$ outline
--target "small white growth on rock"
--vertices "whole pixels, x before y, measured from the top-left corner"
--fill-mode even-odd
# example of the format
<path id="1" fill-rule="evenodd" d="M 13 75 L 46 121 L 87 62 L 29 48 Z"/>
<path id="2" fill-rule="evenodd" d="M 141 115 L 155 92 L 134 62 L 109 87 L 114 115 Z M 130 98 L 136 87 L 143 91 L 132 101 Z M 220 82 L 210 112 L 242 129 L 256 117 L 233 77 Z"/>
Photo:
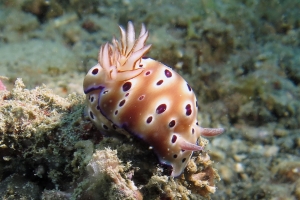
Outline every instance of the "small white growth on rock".
<path id="1" fill-rule="evenodd" d="M 98 150 L 93 154 L 92 158 L 87 166 L 87 170 L 90 176 L 92 177 L 91 182 L 95 187 L 98 191 L 101 190 L 105 191 L 107 195 L 109 195 L 104 198 L 111 199 L 142 199 L 141 193 L 140 193 L 132 180 L 125 178 L 127 176 L 122 176 L 125 167 L 121 163 L 121 162 L 117 156 L 117 151 L 109 148 L 105 148 L 105 150 Z M 107 179 L 111 179 L 112 184 L 107 184 Z"/>

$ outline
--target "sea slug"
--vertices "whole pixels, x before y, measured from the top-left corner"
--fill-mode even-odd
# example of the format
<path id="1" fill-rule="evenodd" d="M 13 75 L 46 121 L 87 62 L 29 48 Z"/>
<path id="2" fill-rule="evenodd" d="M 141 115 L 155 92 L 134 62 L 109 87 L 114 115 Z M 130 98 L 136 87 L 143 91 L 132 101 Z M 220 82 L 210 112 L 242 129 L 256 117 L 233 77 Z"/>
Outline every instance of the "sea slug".
<path id="1" fill-rule="evenodd" d="M 197 141 L 200 136 L 214 136 L 222 133 L 225 129 L 219 128 L 213 129 L 200 127 L 197 118 L 197 101 L 194 93 L 190 85 L 177 73 L 167 66 L 150 58 L 143 57 L 149 50 L 152 45 L 144 45 L 148 37 L 148 32 L 143 24 L 139 36 L 135 38 L 135 31 L 132 22 L 128 22 L 127 31 L 120 27 L 121 37 L 119 41 L 113 37 L 112 44 L 108 43 L 101 46 L 98 58 L 98 64 L 91 68 L 85 77 L 83 85 L 87 100 L 88 114 L 92 122 L 97 126 L 101 133 L 108 134 L 115 132 L 134 135 L 142 139 L 152 147 L 161 162 L 172 166 L 173 168 L 171 176 L 179 176 L 186 166 L 193 152 L 204 149 L 197 145 Z"/>

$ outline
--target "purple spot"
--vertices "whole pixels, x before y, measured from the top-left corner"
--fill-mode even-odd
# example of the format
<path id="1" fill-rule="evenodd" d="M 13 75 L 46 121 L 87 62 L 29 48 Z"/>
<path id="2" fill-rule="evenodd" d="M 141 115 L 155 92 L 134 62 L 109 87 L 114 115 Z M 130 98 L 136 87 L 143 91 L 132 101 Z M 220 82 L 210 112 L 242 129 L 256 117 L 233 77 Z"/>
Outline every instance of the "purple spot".
<path id="1" fill-rule="evenodd" d="M 191 86 L 190 88 L 189 84 L 187 84 L 189 91 L 191 91 Z"/>
<path id="2" fill-rule="evenodd" d="M 139 64 L 139 67 L 143 67 L 143 64 Z"/>
<path id="3" fill-rule="evenodd" d="M 198 121 L 197 123 L 196 121 L 196 125 L 199 125 Z"/>
<path id="4" fill-rule="evenodd" d="M 185 108 L 188 110 L 189 109 L 191 109 L 191 105 L 189 104 L 187 104 Z"/>
<path id="5" fill-rule="evenodd" d="M 98 104 L 96 108 L 98 110 L 100 110 L 100 106 Z"/>
<path id="6" fill-rule="evenodd" d="M 183 164 L 186 160 L 186 158 L 183 158 L 182 161 Z"/>
<path id="7" fill-rule="evenodd" d="M 96 68 L 92 70 L 92 74 L 94 75 L 98 74 L 98 70 L 99 72 L 98 68 Z"/>
<path id="8" fill-rule="evenodd" d="M 177 158 L 177 154 L 175 154 L 174 153 L 173 158 Z"/>
<path id="9" fill-rule="evenodd" d="M 196 107 L 198 107 L 198 104 L 196 100 Z"/>
<path id="10" fill-rule="evenodd" d="M 177 136 L 175 135 L 173 135 L 171 141 L 173 143 L 175 143 L 177 139 Z"/>
<path id="11" fill-rule="evenodd" d="M 161 85 L 163 82 L 163 80 L 161 80 L 157 82 L 156 85 Z"/>
<path id="12" fill-rule="evenodd" d="M 150 117 L 148 117 L 146 121 L 148 124 L 151 123 L 151 122 L 153 118 L 151 115 Z"/>
<path id="13" fill-rule="evenodd" d="M 145 95 L 143 95 L 139 97 L 138 100 L 140 100 L 140 101 L 144 99 Z"/>
<path id="14" fill-rule="evenodd" d="M 158 106 L 156 110 L 156 113 L 159 114 L 163 113 L 166 109 L 166 104 L 162 104 Z"/>
<path id="15" fill-rule="evenodd" d="M 118 110 L 116 110 L 115 113 L 116 116 L 118 114 Z"/>
<path id="16" fill-rule="evenodd" d="M 172 76 L 172 73 L 168 70 L 166 68 L 165 73 L 166 77 L 169 78 Z"/>
<path id="17" fill-rule="evenodd" d="M 92 103 L 94 101 L 94 97 L 91 97 L 90 100 Z"/>
<path id="18" fill-rule="evenodd" d="M 190 104 L 187 104 L 185 108 L 186 110 L 186 114 L 187 116 L 191 115 L 192 111 L 191 106 Z"/>
<path id="19" fill-rule="evenodd" d="M 90 112 L 90 116 L 93 120 L 94 118 L 94 116 L 91 110 Z"/>
<path id="20" fill-rule="evenodd" d="M 128 91 L 131 87 L 132 83 L 131 85 L 131 82 L 127 82 L 125 83 L 124 83 L 122 87 L 124 92 Z"/>
<path id="21" fill-rule="evenodd" d="M 125 100 L 124 99 L 119 103 L 119 107 L 121 107 L 125 104 Z"/>
<path id="22" fill-rule="evenodd" d="M 171 128 L 175 126 L 175 120 L 171 120 L 173 121 L 170 121 L 169 126 Z"/>
<path id="23" fill-rule="evenodd" d="M 130 93 L 126 93 L 125 97 L 127 97 L 129 94 Z"/>
<path id="24" fill-rule="evenodd" d="M 187 110 L 186 113 L 187 116 L 190 116 L 192 112 L 192 110 Z"/>
<path id="25" fill-rule="evenodd" d="M 192 134 L 194 134 L 194 128 L 192 128 Z"/>
<path id="26" fill-rule="evenodd" d="M 152 72 L 148 71 L 144 74 L 147 76 L 151 74 L 150 73 Z"/>

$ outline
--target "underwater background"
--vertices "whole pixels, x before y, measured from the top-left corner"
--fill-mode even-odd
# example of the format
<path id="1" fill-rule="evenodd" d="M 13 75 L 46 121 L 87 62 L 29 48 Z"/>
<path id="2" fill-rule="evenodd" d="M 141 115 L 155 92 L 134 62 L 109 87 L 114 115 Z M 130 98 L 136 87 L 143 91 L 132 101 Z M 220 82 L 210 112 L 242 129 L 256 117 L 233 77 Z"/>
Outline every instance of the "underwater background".
<path id="1" fill-rule="evenodd" d="M 7 89 L 0 87 L 0 199 L 185 199 L 252 199 L 293 200 L 300 199 L 300 12 L 300 1 L 290 0 L 271 0 L 267 1 L 251 0 L 163 0 L 151 1 L 129 0 L 0 0 L 0 79 Z M 86 117 L 82 82 L 88 70 L 96 64 L 100 45 L 111 40 L 113 36 L 119 37 L 118 25 L 125 27 L 128 21 L 132 21 L 138 31 L 143 22 L 149 31 L 148 44 L 153 44 L 148 56 L 171 67 L 184 77 L 196 93 L 199 107 L 199 122 L 202 127 L 224 127 L 226 132 L 214 138 L 202 138 L 201 142 L 207 152 L 196 152 L 183 175 L 177 178 L 170 177 L 170 168 L 159 163 L 154 153 L 136 138 L 117 137 L 103 137 Z"/>

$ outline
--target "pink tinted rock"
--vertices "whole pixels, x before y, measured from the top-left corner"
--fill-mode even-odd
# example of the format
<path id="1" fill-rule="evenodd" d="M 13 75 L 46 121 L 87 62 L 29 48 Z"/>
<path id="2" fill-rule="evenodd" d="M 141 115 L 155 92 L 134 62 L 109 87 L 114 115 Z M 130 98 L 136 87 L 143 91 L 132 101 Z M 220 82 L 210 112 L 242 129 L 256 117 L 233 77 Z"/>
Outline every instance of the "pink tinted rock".
<path id="1" fill-rule="evenodd" d="M 4 84 L 3 84 L 1 80 L 0 81 L 0 92 L 2 90 L 6 90 L 6 88 Z"/>

